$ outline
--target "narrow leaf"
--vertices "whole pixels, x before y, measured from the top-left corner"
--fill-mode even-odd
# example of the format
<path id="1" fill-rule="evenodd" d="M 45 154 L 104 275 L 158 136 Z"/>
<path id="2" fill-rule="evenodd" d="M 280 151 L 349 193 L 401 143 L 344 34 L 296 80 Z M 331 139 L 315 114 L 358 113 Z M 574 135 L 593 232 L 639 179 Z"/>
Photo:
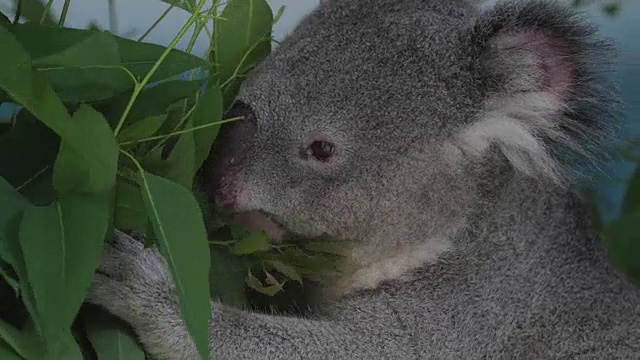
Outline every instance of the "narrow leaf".
<path id="1" fill-rule="evenodd" d="M 219 84 L 216 80 L 209 83 L 206 93 L 202 96 L 198 98 L 192 119 L 194 127 L 199 127 L 221 121 L 223 114 L 223 99 Z M 198 130 L 193 134 L 195 143 L 195 155 L 194 160 L 195 168 L 199 169 L 209 154 L 213 143 L 218 133 L 220 127 L 219 125 Z"/>
<path id="2" fill-rule="evenodd" d="M 143 187 L 142 192 L 155 235 L 157 236 L 159 248 L 166 260 L 179 293 L 180 307 L 188 329 L 203 359 L 208 358 L 208 323 L 211 316 L 208 275 L 210 262 L 206 232 L 205 227 L 198 204 L 190 191 L 179 185 L 149 173 L 142 171 L 140 176 Z"/>

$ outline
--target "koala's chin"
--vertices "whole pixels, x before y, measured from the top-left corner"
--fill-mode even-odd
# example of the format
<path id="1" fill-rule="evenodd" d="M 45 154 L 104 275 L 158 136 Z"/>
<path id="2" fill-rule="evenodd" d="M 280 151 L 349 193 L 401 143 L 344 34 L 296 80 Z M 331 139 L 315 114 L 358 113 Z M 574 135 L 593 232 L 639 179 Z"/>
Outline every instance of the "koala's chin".
<path id="1" fill-rule="evenodd" d="M 283 242 L 288 233 L 282 224 L 273 219 L 273 217 L 261 211 L 246 211 L 237 213 L 231 216 L 231 222 L 248 230 L 253 231 L 262 231 L 272 240 L 278 242 Z"/>

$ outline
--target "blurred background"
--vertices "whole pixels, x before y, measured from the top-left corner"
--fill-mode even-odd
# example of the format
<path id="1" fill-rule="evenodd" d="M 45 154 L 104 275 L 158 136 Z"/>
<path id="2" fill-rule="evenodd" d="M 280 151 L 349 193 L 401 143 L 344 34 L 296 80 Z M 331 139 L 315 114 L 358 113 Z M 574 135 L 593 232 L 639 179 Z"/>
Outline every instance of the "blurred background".
<path id="1" fill-rule="evenodd" d="M 620 139 L 640 137 L 640 0 L 564 0 L 581 9 L 600 29 L 602 35 L 614 40 L 619 51 L 616 70 L 610 74 L 619 85 L 623 97 L 625 120 L 620 132 Z M 74 0 L 68 10 L 66 25 L 71 27 L 84 28 L 92 26 L 111 31 L 125 37 L 137 39 L 166 11 L 169 5 L 159 0 Z M 602 166 L 602 178 L 595 187 L 595 193 L 599 209 L 604 221 L 608 222 L 618 216 L 622 200 L 625 195 L 629 180 L 636 170 L 636 162 L 631 160 L 616 160 Z M 274 37 L 279 40 L 285 37 L 299 21 L 317 5 L 320 0 L 267 0 L 275 12 L 284 6 L 284 13 L 274 28 Z M 166 15 L 158 26 L 145 37 L 145 41 L 166 45 L 171 41 L 188 17 L 187 13 L 176 8 Z M 207 49 L 208 41 L 204 32 L 195 44 L 194 51 L 195 55 L 204 55 Z M 0 9 L 5 13 L 11 13 L 15 6 L 15 0 L 0 0 Z M 57 18 L 63 9 L 64 0 L 54 0 L 51 10 Z M 0 108 L 0 120 L 10 117 L 10 110 Z M 188 35 L 178 44 L 178 48 L 185 49 L 189 40 Z M 481 0 L 484 6 L 491 6 L 496 0 Z M 38 2 L 33 0 L 24 4 Z"/>

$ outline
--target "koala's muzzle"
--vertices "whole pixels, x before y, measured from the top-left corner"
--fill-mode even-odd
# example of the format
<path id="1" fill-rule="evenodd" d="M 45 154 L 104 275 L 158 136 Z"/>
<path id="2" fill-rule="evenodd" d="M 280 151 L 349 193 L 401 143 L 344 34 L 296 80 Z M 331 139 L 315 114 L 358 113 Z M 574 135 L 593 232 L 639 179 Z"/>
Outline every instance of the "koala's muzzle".
<path id="1" fill-rule="evenodd" d="M 257 126 L 254 113 L 249 106 L 241 102 L 236 102 L 225 115 L 223 119 L 242 118 L 222 125 L 212 150 L 211 157 L 205 166 L 210 185 L 207 189 L 209 196 L 217 205 L 221 206 L 225 214 L 230 218 L 226 219 L 251 231 L 263 231 L 272 239 L 277 240 L 282 239 L 285 233 L 284 229 L 267 214 L 254 208 L 250 205 L 251 201 L 247 196 L 246 170 L 252 148 Z"/>

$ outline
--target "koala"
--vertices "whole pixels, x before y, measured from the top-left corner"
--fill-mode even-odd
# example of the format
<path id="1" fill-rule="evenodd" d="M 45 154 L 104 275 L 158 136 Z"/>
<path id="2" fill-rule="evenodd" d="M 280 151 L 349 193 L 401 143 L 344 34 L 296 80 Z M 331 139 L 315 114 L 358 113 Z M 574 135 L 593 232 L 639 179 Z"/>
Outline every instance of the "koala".
<path id="1" fill-rule="evenodd" d="M 326 288 L 323 311 L 306 316 L 288 316 L 230 308 L 215 300 L 211 302 L 210 355 L 212 359 L 626 359 L 640 358 L 640 288 L 610 264 L 606 250 L 591 223 L 589 209 L 576 187 L 585 168 L 595 167 L 616 124 L 618 96 L 605 77 L 613 50 L 589 24 L 570 8 L 553 1 L 503 1 L 486 8 L 464 0 L 326 0 L 300 22 L 275 51 L 251 72 L 226 116 L 244 119 L 224 125 L 202 172 L 208 196 L 237 224 L 265 232 L 276 241 L 285 241 L 295 235 L 308 238 L 325 237 L 352 244 L 348 259 L 355 267 Z M 87 299 L 130 323 L 148 353 L 156 359 L 197 359 L 197 352 L 180 316 L 172 280 L 158 251 L 118 231 L 113 244 L 107 247 Z"/>

